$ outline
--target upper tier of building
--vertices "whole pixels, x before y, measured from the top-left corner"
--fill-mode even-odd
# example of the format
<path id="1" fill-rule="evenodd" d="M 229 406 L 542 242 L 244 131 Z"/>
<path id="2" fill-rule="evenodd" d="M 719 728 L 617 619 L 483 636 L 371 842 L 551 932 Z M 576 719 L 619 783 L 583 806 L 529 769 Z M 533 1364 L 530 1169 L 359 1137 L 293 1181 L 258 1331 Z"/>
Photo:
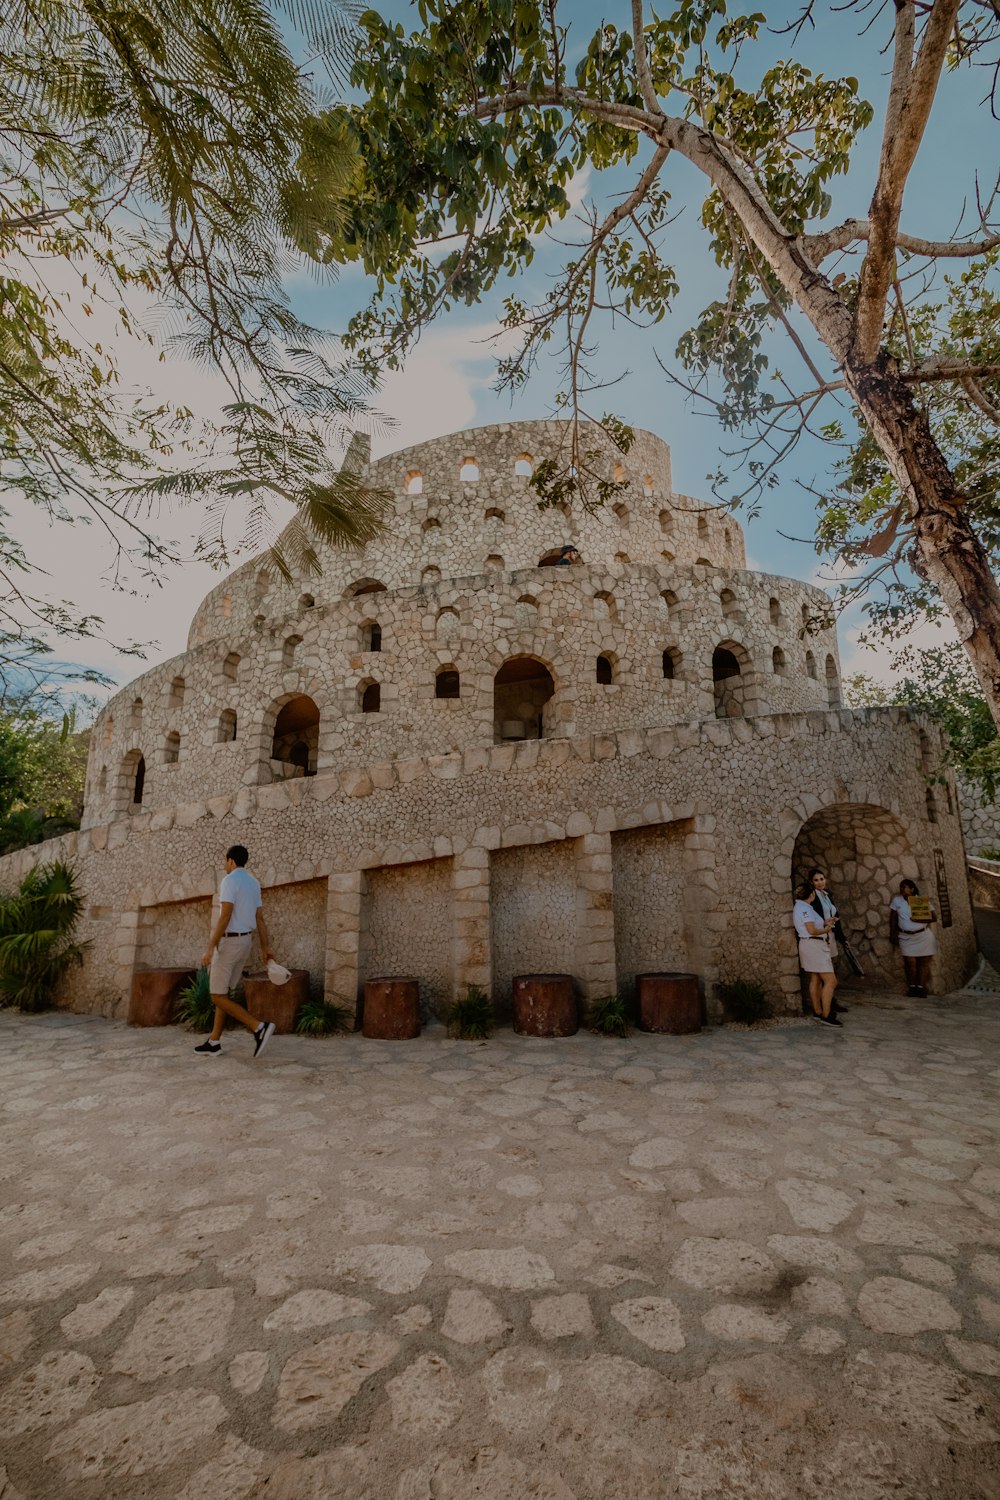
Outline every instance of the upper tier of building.
<path id="1" fill-rule="evenodd" d="M 95 724 L 88 769 L 85 827 L 145 809 L 222 797 L 239 787 L 529 738 L 562 738 L 695 720 L 826 708 L 840 704 L 837 641 L 826 595 L 807 584 L 746 571 L 742 531 L 727 513 L 672 493 L 667 445 L 639 432 L 623 476 L 615 474 L 622 457 L 606 446 L 607 476 L 626 485 L 609 509 L 541 510 L 522 468 L 556 454 L 567 424 L 541 421 L 474 430 L 405 450 L 366 468 L 371 483 L 393 491 L 385 534 L 359 552 L 324 550 L 321 575 L 285 586 L 252 561 L 225 579 L 198 607 L 187 652 L 144 673 L 109 702 Z M 582 563 L 562 568 L 548 565 L 567 540 L 579 547 Z"/>

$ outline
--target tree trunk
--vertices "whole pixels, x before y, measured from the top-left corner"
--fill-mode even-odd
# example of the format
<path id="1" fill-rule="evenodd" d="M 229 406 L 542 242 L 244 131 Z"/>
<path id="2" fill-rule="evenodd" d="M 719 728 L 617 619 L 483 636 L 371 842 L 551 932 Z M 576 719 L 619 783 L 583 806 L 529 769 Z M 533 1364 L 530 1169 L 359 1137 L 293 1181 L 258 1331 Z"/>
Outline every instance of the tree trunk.
<path id="1" fill-rule="evenodd" d="M 966 512 L 967 498 L 957 487 L 943 455 L 934 438 L 925 414 L 917 407 L 907 384 L 900 380 L 884 354 L 874 362 L 855 370 L 848 359 L 845 368 L 846 381 L 908 504 L 916 535 L 919 572 L 935 586 L 950 614 L 975 671 L 995 723 L 1000 730 L 1000 587 L 991 569 L 987 553 L 973 531 Z"/>

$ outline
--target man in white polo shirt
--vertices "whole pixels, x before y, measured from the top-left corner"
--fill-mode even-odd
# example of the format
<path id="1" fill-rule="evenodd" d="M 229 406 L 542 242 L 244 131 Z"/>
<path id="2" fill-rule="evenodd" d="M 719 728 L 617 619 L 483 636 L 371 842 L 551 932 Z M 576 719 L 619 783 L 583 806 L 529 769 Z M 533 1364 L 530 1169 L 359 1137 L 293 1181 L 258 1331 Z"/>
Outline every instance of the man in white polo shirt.
<path id="1" fill-rule="evenodd" d="M 249 856 L 247 848 L 235 844 L 227 851 L 225 865 L 227 872 L 220 886 L 220 912 L 212 934 L 208 949 L 201 959 L 202 966 L 209 968 L 211 998 L 215 1007 L 214 1025 L 210 1036 L 193 1050 L 200 1055 L 218 1055 L 221 1051 L 221 1040 L 226 1013 L 253 1031 L 255 1042 L 254 1057 L 258 1056 L 275 1032 L 274 1023 L 258 1019 L 230 998 L 229 992 L 240 980 L 251 949 L 254 932 L 259 932 L 262 962 L 266 965 L 272 956 L 263 911 L 260 885 L 246 868 Z"/>

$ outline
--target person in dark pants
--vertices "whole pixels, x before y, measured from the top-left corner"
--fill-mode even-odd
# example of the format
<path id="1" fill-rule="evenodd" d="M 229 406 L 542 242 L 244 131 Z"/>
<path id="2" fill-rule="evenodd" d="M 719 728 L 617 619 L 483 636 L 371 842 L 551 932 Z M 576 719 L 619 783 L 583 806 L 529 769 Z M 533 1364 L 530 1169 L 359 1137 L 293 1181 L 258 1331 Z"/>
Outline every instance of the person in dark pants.
<path id="1" fill-rule="evenodd" d="M 230 1015 L 252 1031 L 255 1040 L 254 1057 L 259 1056 L 275 1031 L 274 1023 L 254 1017 L 242 1006 L 230 998 L 230 992 L 240 980 L 251 949 L 254 933 L 259 933 L 262 960 L 265 965 L 272 956 L 263 910 L 260 884 L 246 868 L 250 855 L 243 845 L 233 845 L 227 852 L 225 862 L 226 874 L 220 885 L 220 911 L 207 949 L 201 960 L 202 966 L 209 968 L 210 991 L 215 1010 L 214 1024 L 210 1036 L 193 1050 L 200 1055 L 219 1055 L 226 1014 Z"/>

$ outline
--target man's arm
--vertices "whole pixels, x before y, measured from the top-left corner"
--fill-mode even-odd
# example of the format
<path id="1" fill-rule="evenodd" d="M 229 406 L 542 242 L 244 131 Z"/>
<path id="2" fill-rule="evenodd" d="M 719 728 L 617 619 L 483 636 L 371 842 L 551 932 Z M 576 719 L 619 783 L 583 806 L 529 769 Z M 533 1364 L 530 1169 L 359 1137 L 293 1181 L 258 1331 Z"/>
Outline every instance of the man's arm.
<path id="1" fill-rule="evenodd" d="M 212 933 L 209 946 L 201 960 L 201 967 L 209 967 L 214 953 L 221 938 L 225 933 L 233 910 L 233 902 L 223 901 L 220 907 L 220 914 Z"/>
<path id="2" fill-rule="evenodd" d="M 259 937 L 262 963 L 266 964 L 274 956 L 271 949 L 263 911 L 263 907 L 258 907 L 256 914 L 256 926 Z"/>

